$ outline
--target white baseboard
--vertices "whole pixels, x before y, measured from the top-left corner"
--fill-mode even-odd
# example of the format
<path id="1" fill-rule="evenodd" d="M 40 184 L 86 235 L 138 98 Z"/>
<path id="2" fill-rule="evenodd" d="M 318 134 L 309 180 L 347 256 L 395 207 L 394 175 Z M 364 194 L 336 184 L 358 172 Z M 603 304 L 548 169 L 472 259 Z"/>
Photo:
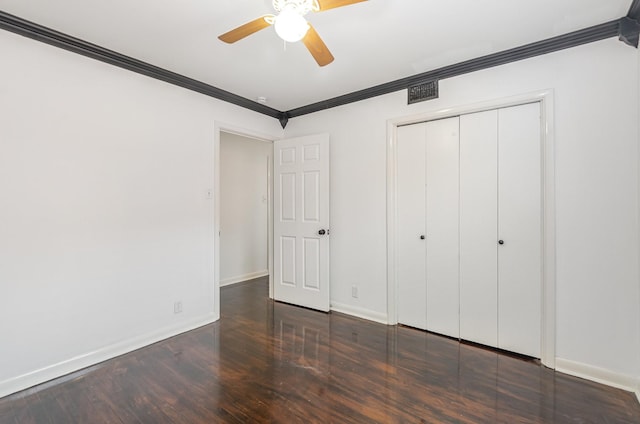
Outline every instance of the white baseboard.
<path id="1" fill-rule="evenodd" d="M 556 371 L 593 381 L 610 386 L 638 394 L 637 380 L 635 378 L 608 370 L 581 363 L 560 358 L 556 358 Z"/>
<path id="2" fill-rule="evenodd" d="M 222 287 L 238 283 L 257 278 L 262 277 L 270 275 L 269 274 L 268 270 L 264 270 L 258 271 L 246 274 L 228 278 L 220 281 L 220 287 Z"/>
<path id="3" fill-rule="evenodd" d="M 0 382 L 0 398 L 69 374 L 141 348 L 211 323 L 217 320 L 213 313 L 196 318 L 146 334 L 131 338 L 69 359 Z"/>
<path id="4" fill-rule="evenodd" d="M 335 302 L 331 302 L 331 310 L 353 316 L 383 324 L 388 325 L 388 319 L 387 314 L 385 314 L 354 306 Z"/>

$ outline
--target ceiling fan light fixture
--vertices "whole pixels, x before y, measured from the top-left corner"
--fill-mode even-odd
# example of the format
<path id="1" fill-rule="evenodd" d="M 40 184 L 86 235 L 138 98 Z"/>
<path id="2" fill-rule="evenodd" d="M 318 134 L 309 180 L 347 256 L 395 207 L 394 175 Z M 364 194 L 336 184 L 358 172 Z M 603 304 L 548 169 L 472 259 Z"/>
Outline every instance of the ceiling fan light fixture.
<path id="1" fill-rule="evenodd" d="M 299 41 L 305 36 L 309 28 L 309 25 L 304 17 L 297 12 L 295 8 L 291 7 L 285 7 L 275 19 L 275 25 L 274 23 L 275 30 L 279 37 L 286 41 L 291 43 Z"/>

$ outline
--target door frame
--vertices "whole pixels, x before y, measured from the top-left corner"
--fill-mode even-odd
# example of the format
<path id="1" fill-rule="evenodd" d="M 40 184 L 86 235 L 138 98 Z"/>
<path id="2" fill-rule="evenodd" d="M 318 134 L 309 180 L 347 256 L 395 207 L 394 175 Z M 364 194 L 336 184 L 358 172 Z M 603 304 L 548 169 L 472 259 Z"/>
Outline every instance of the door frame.
<path id="1" fill-rule="evenodd" d="M 270 143 L 272 152 L 271 157 L 267 164 L 268 172 L 267 178 L 268 182 L 267 198 L 268 202 L 267 213 L 268 228 L 267 237 L 269 294 L 269 298 L 273 298 L 273 186 L 273 143 L 277 138 L 271 135 L 261 133 L 231 124 L 214 121 L 214 166 L 213 173 L 214 229 L 214 285 L 213 289 L 214 293 L 214 314 L 216 320 L 220 318 L 220 206 L 221 202 L 220 195 L 220 144 L 221 132 L 229 133 L 259 141 Z"/>
<path id="2" fill-rule="evenodd" d="M 479 103 L 429 111 L 414 115 L 387 120 L 387 306 L 388 324 L 394 325 L 398 324 L 397 301 L 397 250 L 397 130 L 398 126 L 420 123 L 478 112 L 531 103 L 540 103 L 541 110 L 542 208 L 541 212 L 542 224 L 541 234 L 542 238 L 541 345 L 541 362 L 547 367 L 555 369 L 556 335 L 556 269 L 555 190 L 554 93 L 551 89 L 491 100 Z"/>

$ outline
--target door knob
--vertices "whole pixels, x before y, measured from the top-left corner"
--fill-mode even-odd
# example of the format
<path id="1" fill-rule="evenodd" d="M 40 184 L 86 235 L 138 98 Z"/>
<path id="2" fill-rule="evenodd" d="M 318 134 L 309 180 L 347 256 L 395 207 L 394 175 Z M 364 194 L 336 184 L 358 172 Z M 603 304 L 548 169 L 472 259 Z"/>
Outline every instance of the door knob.
<path id="1" fill-rule="evenodd" d="M 326 234 L 326 230 L 322 229 L 321 228 L 318 232 L 318 235 L 324 235 Z"/>
<path id="2" fill-rule="evenodd" d="M 498 242 L 501 246 L 502 244 L 503 246 L 504 242 L 503 240 L 499 240 Z"/>
<path id="3" fill-rule="evenodd" d="M 420 235 L 420 239 L 423 240 L 425 240 L 426 236 L 425 238 L 425 235 Z"/>

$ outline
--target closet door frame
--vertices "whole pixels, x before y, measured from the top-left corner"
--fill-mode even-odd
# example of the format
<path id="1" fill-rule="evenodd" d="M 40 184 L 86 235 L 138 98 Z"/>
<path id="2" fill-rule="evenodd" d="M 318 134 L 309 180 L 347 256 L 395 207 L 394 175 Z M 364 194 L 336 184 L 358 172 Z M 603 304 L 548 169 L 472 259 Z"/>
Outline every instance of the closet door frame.
<path id="1" fill-rule="evenodd" d="M 398 324 L 397 301 L 397 214 L 397 127 L 399 126 L 458 116 L 478 112 L 538 102 L 540 106 L 541 115 L 542 225 L 542 255 L 541 350 L 541 363 L 555 370 L 556 300 L 555 294 L 556 278 L 555 186 L 554 133 L 554 92 L 550 89 L 463 106 L 432 111 L 410 116 L 387 120 L 387 301 L 387 314 L 388 324 L 393 325 Z"/>

